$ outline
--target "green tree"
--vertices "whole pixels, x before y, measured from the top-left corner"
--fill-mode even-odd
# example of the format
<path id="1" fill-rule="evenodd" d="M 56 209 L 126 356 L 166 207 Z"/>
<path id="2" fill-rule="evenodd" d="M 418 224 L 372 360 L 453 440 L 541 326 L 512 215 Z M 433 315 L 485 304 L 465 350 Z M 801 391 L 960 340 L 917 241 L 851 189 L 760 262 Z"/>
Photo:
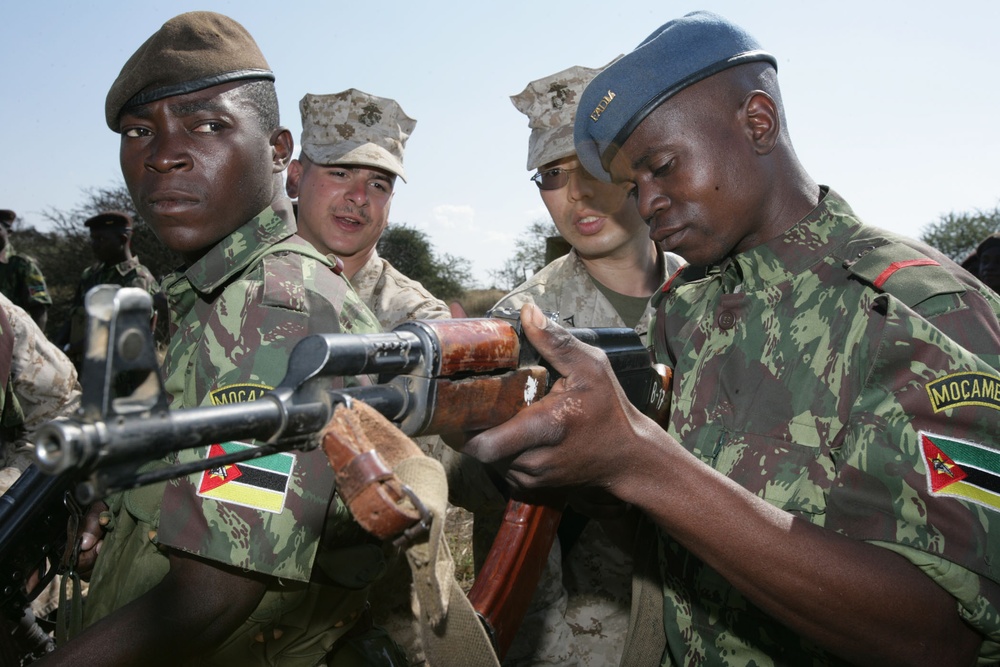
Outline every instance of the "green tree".
<path id="1" fill-rule="evenodd" d="M 104 211 L 117 210 L 125 212 L 134 218 L 132 249 L 146 267 L 159 279 L 182 263 L 180 256 L 164 247 L 137 213 L 125 185 L 121 183 L 114 186 L 84 189 L 82 203 L 68 211 L 51 208 L 43 212 L 43 216 L 51 225 L 54 231 L 42 232 L 32 228 L 17 228 L 14 243 L 18 250 L 34 257 L 39 263 L 53 299 L 46 334 L 53 337 L 65 321 L 78 283 L 84 269 L 95 261 L 90 246 L 90 231 L 82 224 L 90 217 Z"/>
<path id="2" fill-rule="evenodd" d="M 418 281 L 436 297 L 445 301 L 455 300 L 462 296 L 472 283 L 471 263 L 467 260 L 447 254 L 437 256 L 426 233 L 421 230 L 402 224 L 393 223 L 386 228 L 377 244 L 377 252 L 403 274 L 412 279 Z"/>
<path id="3" fill-rule="evenodd" d="M 516 251 L 514 256 L 505 261 L 502 269 L 490 273 L 496 287 L 508 291 L 519 285 L 546 265 L 546 256 L 547 238 L 558 236 L 558 232 L 554 224 L 549 220 L 535 220 L 529 227 L 526 233 L 515 242 Z"/>
<path id="4" fill-rule="evenodd" d="M 953 212 L 941 216 L 938 221 L 926 226 L 921 234 L 920 239 L 960 263 L 973 252 L 981 241 L 992 233 L 1000 232 L 1000 205 L 990 210 L 976 210 L 972 212 L 957 213 Z"/>

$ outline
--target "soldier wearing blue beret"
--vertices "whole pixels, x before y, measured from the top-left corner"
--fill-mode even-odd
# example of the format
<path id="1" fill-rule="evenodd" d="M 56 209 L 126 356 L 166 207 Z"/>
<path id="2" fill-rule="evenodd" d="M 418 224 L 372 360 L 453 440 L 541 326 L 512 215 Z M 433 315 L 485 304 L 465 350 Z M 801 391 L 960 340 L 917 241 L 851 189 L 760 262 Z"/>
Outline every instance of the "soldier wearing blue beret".
<path id="1" fill-rule="evenodd" d="M 664 424 L 653 423 L 625 402 L 604 360 L 529 305 L 521 311 L 527 337 L 563 376 L 545 398 L 509 422 L 471 439 L 464 450 L 486 462 L 504 461 L 509 482 L 522 487 L 600 487 L 643 512 L 651 527 L 653 572 L 636 594 L 623 665 L 694 665 L 996 664 L 1000 656 L 1000 527 L 1000 407 L 1000 298 L 956 265 L 924 244 L 865 225 L 835 191 L 812 180 L 793 150 L 777 80 L 776 60 L 746 31 L 714 13 L 697 12 L 667 23 L 594 78 L 581 97 L 575 123 L 576 154 L 591 174 L 627 187 L 654 240 L 698 266 L 709 266 L 705 278 L 669 281 L 659 292 L 649 339 L 657 360 L 674 368 L 671 406 Z"/>

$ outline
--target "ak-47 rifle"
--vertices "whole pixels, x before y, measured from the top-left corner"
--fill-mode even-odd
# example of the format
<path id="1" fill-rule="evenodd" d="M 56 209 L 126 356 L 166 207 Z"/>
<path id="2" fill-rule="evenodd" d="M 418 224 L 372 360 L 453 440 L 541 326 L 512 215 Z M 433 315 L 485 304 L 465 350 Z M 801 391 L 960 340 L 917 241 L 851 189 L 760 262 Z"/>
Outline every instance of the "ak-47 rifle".
<path id="1" fill-rule="evenodd" d="M 109 493 L 294 448 L 307 449 L 318 446 L 317 434 L 329 423 L 336 405 L 356 400 L 369 404 L 409 436 L 479 431 L 502 423 L 547 392 L 556 378 L 523 336 L 516 313 L 501 312 L 490 318 L 416 321 L 401 324 L 390 333 L 314 335 L 302 339 L 291 353 L 284 381 L 257 400 L 236 404 L 169 410 L 153 352 L 149 298 L 142 290 L 99 287 L 88 295 L 88 342 L 83 375 L 84 393 L 80 418 L 51 421 L 35 433 L 39 469 L 72 480 L 75 498 L 85 505 Z M 562 508 L 530 505 L 512 499 L 495 546 L 469 595 L 502 659 L 535 589 L 553 539 Z M 648 351 L 632 329 L 572 329 L 574 336 L 605 351 L 626 395 L 638 407 L 654 414 L 664 407 L 668 379 L 653 367 Z M 140 465 L 178 450 L 228 441 L 251 439 L 264 443 L 258 447 L 195 462 L 140 472 Z M 115 380 L 121 373 L 148 374 L 145 382 L 129 397 L 112 398 Z M 331 376 L 378 375 L 376 385 L 333 390 L 328 387 Z"/>

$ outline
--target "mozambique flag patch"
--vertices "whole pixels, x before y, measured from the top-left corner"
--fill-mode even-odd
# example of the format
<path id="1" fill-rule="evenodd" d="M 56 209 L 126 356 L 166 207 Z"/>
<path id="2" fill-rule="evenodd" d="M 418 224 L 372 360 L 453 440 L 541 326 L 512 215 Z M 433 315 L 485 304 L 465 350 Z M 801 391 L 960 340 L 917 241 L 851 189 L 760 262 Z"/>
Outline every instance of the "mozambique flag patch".
<path id="1" fill-rule="evenodd" d="M 950 496 L 981 505 L 995 511 L 1000 511 L 1000 452 L 978 444 L 920 431 L 920 444 L 927 470 L 928 489 L 932 495 Z"/>
<path id="2" fill-rule="evenodd" d="M 295 455 L 291 453 L 277 453 L 263 457 L 220 466 L 205 470 L 202 474 L 197 493 L 198 496 L 279 514 L 283 509 L 287 493 L 288 482 L 295 462 Z M 208 455 L 210 459 L 225 454 L 251 449 L 253 445 L 237 442 L 227 442 L 211 445 Z"/>

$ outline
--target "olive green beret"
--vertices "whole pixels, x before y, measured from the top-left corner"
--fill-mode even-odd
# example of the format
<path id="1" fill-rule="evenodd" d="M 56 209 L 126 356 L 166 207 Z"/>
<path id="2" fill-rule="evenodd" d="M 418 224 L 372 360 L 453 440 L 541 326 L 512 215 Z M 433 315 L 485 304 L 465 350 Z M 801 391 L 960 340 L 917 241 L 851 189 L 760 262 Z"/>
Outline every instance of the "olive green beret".
<path id="1" fill-rule="evenodd" d="M 92 229 L 114 229 L 131 230 L 133 226 L 132 218 L 126 213 L 119 211 L 105 211 L 89 218 L 84 222 L 84 226 Z"/>
<path id="2" fill-rule="evenodd" d="M 238 80 L 274 80 L 274 75 L 255 41 L 242 25 L 230 18 L 213 12 L 197 11 L 179 15 L 169 20 L 129 58 L 108 93 L 105 106 L 106 122 L 112 131 L 119 132 L 119 117 L 124 109 Z"/>

